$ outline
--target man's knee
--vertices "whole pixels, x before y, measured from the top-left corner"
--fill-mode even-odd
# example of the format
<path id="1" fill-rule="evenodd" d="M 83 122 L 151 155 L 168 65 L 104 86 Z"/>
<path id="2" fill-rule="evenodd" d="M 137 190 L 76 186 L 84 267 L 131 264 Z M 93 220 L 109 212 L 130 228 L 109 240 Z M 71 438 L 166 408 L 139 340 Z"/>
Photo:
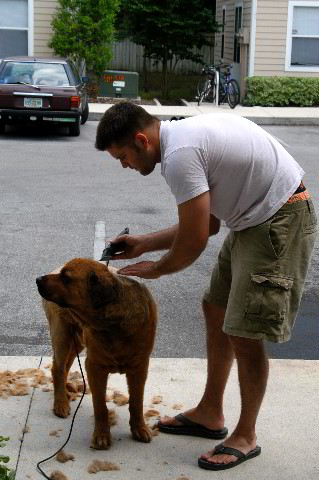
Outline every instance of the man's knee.
<path id="1" fill-rule="evenodd" d="M 265 354 L 264 340 L 260 339 L 255 339 L 243 337 L 233 336 L 235 335 L 229 335 L 229 339 L 233 346 L 237 358 L 242 356 L 246 357 L 253 356 L 260 353 Z"/>

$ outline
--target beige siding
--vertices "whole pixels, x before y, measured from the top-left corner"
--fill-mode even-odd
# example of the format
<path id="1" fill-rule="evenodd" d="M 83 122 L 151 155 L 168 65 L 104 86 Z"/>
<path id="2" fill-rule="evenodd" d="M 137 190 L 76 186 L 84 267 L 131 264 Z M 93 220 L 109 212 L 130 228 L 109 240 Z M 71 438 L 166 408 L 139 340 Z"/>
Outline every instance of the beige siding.
<path id="1" fill-rule="evenodd" d="M 58 4 L 58 0 L 34 0 L 34 55 L 43 56 L 50 56 L 54 53 L 52 51 L 48 46 L 48 41 L 50 40 L 52 33 L 51 20 L 52 22 L 52 16 L 55 11 Z"/>
<path id="2" fill-rule="evenodd" d="M 222 19 L 222 10 L 225 5 L 226 7 L 226 15 L 224 56 L 223 60 L 228 63 L 232 63 L 233 61 L 234 38 L 235 26 L 235 8 L 237 3 L 241 3 L 234 0 L 217 0 L 216 7 L 216 19 L 221 25 Z M 243 0 L 243 27 L 250 27 L 251 19 L 251 0 Z M 221 40 L 222 36 L 221 33 L 216 34 L 215 51 L 215 60 L 221 60 Z"/>
<path id="3" fill-rule="evenodd" d="M 255 76 L 318 76 L 318 73 L 298 72 L 293 71 L 289 72 L 285 72 L 286 44 L 288 13 L 288 0 L 258 0 L 257 5 L 256 40 L 255 62 L 254 73 Z"/>
<path id="4" fill-rule="evenodd" d="M 235 25 L 235 2 L 232 0 L 226 0 L 224 1 L 216 1 L 216 19 L 219 24 L 223 23 L 222 22 L 222 10 L 225 5 L 226 7 L 226 24 L 224 30 L 224 54 L 223 61 L 231 64 L 233 57 L 233 37 Z M 221 60 L 221 53 L 222 35 L 220 32 L 215 35 L 215 61 Z"/>

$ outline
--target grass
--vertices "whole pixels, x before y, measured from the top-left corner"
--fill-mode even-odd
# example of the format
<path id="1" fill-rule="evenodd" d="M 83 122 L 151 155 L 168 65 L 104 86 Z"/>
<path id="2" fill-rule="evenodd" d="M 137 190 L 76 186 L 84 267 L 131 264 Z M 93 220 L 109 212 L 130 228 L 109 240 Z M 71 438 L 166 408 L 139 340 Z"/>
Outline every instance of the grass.
<path id="1" fill-rule="evenodd" d="M 162 98 L 162 92 L 161 87 L 162 77 L 161 73 L 153 72 L 148 73 L 148 92 L 145 91 L 143 83 L 143 75 L 140 73 L 139 80 L 139 96 L 143 99 L 148 100 L 156 97 L 163 105 L 180 105 L 180 99 L 183 98 L 186 100 L 191 101 L 195 99 L 196 93 L 196 89 L 199 78 L 199 74 L 169 74 L 168 79 L 168 97 L 165 99 Z"/>

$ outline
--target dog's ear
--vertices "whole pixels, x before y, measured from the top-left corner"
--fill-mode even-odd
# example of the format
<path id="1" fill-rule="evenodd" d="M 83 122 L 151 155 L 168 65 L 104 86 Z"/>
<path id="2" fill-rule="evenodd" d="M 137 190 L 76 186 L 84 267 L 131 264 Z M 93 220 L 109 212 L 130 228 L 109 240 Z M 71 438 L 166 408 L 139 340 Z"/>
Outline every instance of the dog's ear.
<path id="1" fill-rule="evenodd" d="M 115 302 L 117 297 L 116 287 L 112 284 L 108 284 L 102 279 L 94 272 L 90 273 L 88 281 L 89 293 L 91 299 L 91 303 L 94 309 L 98 309 L 111 303 Z"/>

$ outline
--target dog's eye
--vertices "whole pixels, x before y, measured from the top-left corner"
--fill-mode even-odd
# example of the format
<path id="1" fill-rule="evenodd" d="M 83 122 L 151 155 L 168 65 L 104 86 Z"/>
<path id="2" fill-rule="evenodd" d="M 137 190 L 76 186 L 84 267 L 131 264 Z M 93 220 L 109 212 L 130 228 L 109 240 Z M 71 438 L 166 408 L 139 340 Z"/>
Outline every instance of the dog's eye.
<path id="1" fill-rule="evenodd" d="M 71 281 L 71 277 L 66 273 L 68 272 L 62 271 L 61 274 L 61 278 L 63 283 L 66 285 L 70 284 Z"/>

